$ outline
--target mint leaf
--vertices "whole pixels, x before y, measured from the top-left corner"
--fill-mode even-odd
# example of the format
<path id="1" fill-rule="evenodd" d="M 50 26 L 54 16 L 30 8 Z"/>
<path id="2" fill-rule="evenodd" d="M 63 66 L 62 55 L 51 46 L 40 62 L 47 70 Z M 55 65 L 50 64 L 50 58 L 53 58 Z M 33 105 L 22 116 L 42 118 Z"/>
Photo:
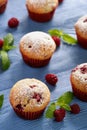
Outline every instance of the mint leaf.
<path id="1" fill-rule="evenodd" d="M 68 111 L 71 111 L 70 105 L 69 105 L 72 100 L 74 95 L 73 94 L 73 93 L 69 91 L 67 92 L 66 92 L 61 96 L 56 100 L 58 101 L 56 101 L 52 103 L 51 103 L 46 112 L 45 117 L 48 118 L 53 118 L 54 116 L 54 112 L 56 109 L 56 107 L 60 106 L 60 108 L 63 108 Z"/>
<path id="2" fill-rule="evenodd" d="M 52 30 L 48 30 L 48 33 L 52 36 L 56 36 L 61 37 L 63 35 L 63 31 L 62 30 L 54 29 L 50 29 Z"/>
<path id="3" fill-rule="evenodd" d="M 66 104 L 70 104 L 71 100 L 72 102 L 73 97 L 73 93 L 69 91 L 67 92 L 66 92 L 61 96 L 58 98 L 57 103 L 59 105 L 61 105 L 61 103 Z"/>
<path id="4" fill-rule="evenodd" d="M 4 44 L 2 48 L 4 51 L 8 51 L 12 49 L 14 49 L 13 42 L 14 44 L 14 38 L 12 34 L 10 33 L 9 33 L 2 39 L 4 40 Z"/>
<path id="5" fill-rule="evenodd" d="M 62 103 L 61 102 L 60 107 L 63 108 L 68 111 L 71 111 L 71 108 L 69 104 L 66 104 Z"/>
<path id="6" fill-rule="evenodd" d="M 77 40 L 73 37 L 68 34 L 65 33 L 61 30 L 55 29 L 50 29 L 52 30 L 48 30 L 48 32 L 51 36 L 55 36 L 59 37 L 65 42 L 68 44 L 72 45 L 76 45 L 77 44 Z"/>
<path id="7" fill-rule="evenodd" d="M 64 33 L 62 36 L 63 41 L 67 43 L 68 44 L 74 45 L 77 44 L 77 40 L 68 34 Z"/>
<path id="8" fill-rule="evenodd" d="M 4 40 L 4 44 L 7 45 L 13 45 L 14 41 L 14 38 L 12 34 L 10 33 L 9 33 L 2 39 Z"/>
<path id="9" fill-rule="evenodd" d="M 53 118 L 54 116 L 54 111 L 56 108 L 56 104 L 55 103 L 51 103 L 47 110 L 45 114 L 46 118 Z"/>
<path id="10" fill-rule="evenodd" d="M 3 45 L 3 50 L 6 51 L 8 51 L 16 48 L 16 47 L 12 45 L 12 46 L 5 45 L 4 47 Z"/>
<path id="11" fill-rule="evenodd" d="M 2 107 L 4 99 L 4 95 L 0 95 L 0 109 Z"/>
<path id="12" fill-rule="evenodd" d="M 10 65 L 10 61 L 8 55 L 6 51 L 1 50 L 0 52 L 1 56 L 2 68 L 3 70 L 7 70 L 8 69 Z"/>

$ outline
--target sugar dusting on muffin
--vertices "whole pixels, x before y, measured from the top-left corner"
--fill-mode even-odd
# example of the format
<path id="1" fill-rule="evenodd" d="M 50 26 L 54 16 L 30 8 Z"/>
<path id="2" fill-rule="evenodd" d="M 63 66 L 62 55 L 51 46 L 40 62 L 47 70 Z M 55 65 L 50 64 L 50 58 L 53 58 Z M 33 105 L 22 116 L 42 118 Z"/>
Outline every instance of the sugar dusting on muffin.
<path id="1" fill-rule="evenodd" d="M 86 15 L 82 17 L 78 19 L 78 20 L 75 24 L 75 28 L 79 30 L 78 31 L 82 33 L 83 36 L 86 36 L 87 34 L 87 15 Z"/>
<path id="2" fill-rule="evenodd" d="M 87 63 L 83 63 L 75 67 L 72 71 L 70 76 L 70 80 L 73 92 L 75 96 L 79 99 L 83 101 L 86 101 L 87 103 Z"/>
<path id="3" fill-rule="evenodd" d="M 80 82 L 83 82 L 87 84 L 87 63 L 83 63 L 85 64 L 81 64 L 77 66 L 77 67 L 72 70 L 72 75 L 76 78 L 78 79 L 79 77 Z"/>
<path id="4" fill-rule="evenodd" d="M 26 52 L 30 54 L 28 55 L 34 55 L 34 53 L 37 58 L 38 58 L 38 57 L 42 59 L 45 58 L 49 58 L 49 55 L 53 53 L 56 48 L 55 44 L 51 37 L 47 34 L 43 32 L 35 31 L 36 32 L 32 32 L 27 34 L 21 39 L 20 43 L 23 43 L 19 46 L 21 46 L 25 49 L 24 50 L 28 51 Z"/>
<path id="5" fill-rule="evenodd" d="M 50 92 L 46 85 L 42 82 L 33 78 L 34 79 L 24 79 L 16 83 L 12 89 L 11 88 L 10 97 L 10 101 L 13 107 L 20 108 L 18 109 L 22 108 L 25 111 L 30 111 L 28 110 L 35 111 L 37 110 L 35 109 L 39 110 L 45 107 L 43 106 L 46 105 L 47 105 L 49 101 L 50 97 Z"/>
<path id="6" fill-rule="evenodd" d="M 87 15 L 86 15 L 82 17 L 78 19 L 78 20 L 75 24 L 75 29 L 78 42 L 78 43 L 82 48 L 87 49 Z"/>
<path id="7" fill-rule="evenodd" d="M 53 10 L 53 8 L 57 7 L 58 5 L 58 0 L 26 0 L 26 3 L 30 10 L 31 11 L 37 13 L 46 13 Z"/>
<path id="8" fill-rule="evenodd" d="M 20 40 L 19 48 L 23 59 L 25 63 L 33 67 L 41 67 L 46 66 L 49 62 L 55 51 L 56 47 L 56 45 L 54 41 L 50 35 L 44 32 L 40 31 L 35 31 L 28 33 L 23 36 Z"/>

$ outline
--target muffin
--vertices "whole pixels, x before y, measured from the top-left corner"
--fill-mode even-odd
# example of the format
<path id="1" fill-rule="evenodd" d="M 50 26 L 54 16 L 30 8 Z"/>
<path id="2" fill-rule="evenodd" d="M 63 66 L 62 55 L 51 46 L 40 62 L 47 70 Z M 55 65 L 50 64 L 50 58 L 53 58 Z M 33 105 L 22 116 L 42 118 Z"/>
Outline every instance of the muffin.
<path id="1" fill-rule="evenodd" d="M 87 49 L 87 15 L 86 15 L 82 17 L 78 19 L 78 20 L 75 24 L 75 29 L 77 37 L 78 43 L 80 46 L 86 49 Z"/>
<path id="2" fill-rule="evenodd" d="M 24 119 L 31 120 L 32 120 L 36 119 L 40 117 L 44 111 L 50 100 L 50 92 L 48 88 L 42 81 L 32 78 L 33 79 L 25 78 L 27 79 L 23 79 L 15 83 L 15 84 L 11 89 L 9 99 L 12 107 L 16 114 L 20 117 Z"/>
<path id="3" fill-rule="evenodd" d="M 70 78 L 71 83 L 73 92 L 76 97 L 83 101 L 87 101 L 87 63 L 83 63 L 79 65 L 78 65 L 72 70 Z"/>
<path id="4" fill-rule="evenodd" d="M 6 9 L 7 4 L 8 0 L 0 0 L 0 14 L 4 13 L 4 12 Z"/>
<path id="5" fill-rule="evenodd" d="M 30 18 L 35 21 L 40 22 L 46 22 L 52 19 L 53 16 L 57 6 L 58 6 L 58 0 L 26 0 L 26 5 L 28 12 Z"/>
<path id="6" fill-rule="evenodd" d="M 50 35 L 40 31 L 33 31 L 35 32 L 31 32 L 26 34 L 21 38 L 19 48 L 23 58 L 24 62 L 29 65 L 33 67 L 40 67 L 44 66 L 48 64 L 56 48 L 55 42 L 54 41 Z"/>

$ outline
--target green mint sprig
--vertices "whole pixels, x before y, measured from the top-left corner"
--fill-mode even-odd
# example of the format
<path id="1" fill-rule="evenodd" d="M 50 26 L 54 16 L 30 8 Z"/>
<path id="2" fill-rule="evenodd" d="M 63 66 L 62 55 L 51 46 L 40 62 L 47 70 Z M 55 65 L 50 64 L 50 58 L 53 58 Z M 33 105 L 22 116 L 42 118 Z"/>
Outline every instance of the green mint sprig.
<path id="1" fill-rule="evenodd" d="M 4 95 L 2 95 L 4 94 L 0 95 L 0 109 L 2 107 L 4 99 Z"/>
<path id="2" fill-rule="evenodd" d="M 0 63 L 2 68 L 0 69 L 5 70 L 6 70 L 10 67 L 10 63 L 11 63 L 8 55 L 8 51 L 9 51 L 16 48 L 13 44 L 14 44 L 14 38 L 12 34 L 10 33 L 8 33 L 5 37 L 4 35 L 3 42 L 4 40 L 2 48 L 0 51 L 0 60 L 1 62 Z"/>
<path id="3" fill-rule="evenodd" d="M 1 66 L 3 70 L 7 70 L 10 66 L 10 60 L 8 56 L 8 53 L 6 51 L 2 50 L 0 51 L 1 59 L 1 64 L 2 62 Z"/>
<path id="4" fill-rule="evenodd" d="M 10 33 L 9 33 L 2 39 L 4 40 L 4 44 L 2 48 L 4 51 L 8 51 L 15 48 L 15 46 L 13 46 L 14 40 L 14 38 L 12 34 Z"/>
<path id="5" fill-rule="evenodd" d="M 47 111 L 46 109 L 45 117 L 48 118 L 53 118 L 54 116 L 54 112 L 56 108 L 56 107 L 60 106 L 58 107 L 63 108 L 68 111 L 71 111 L 70 105 L 69 105 L 73 99 L 73 93 L 69 91 L 67 92 L 66 92 L 61 96 L 57 99 L 58 100 L 54 102 L 49 105 Z"/>
<path id="6" fill-rule="evenodd" d="M 56 108 L 56 103 L 54 102 L 55 103 L 51 103 L 49 107 L 48 105 L 48 108 L 45 114 L 46 118 L 53 118 L 54 116 L 54 111 Z"/>
<path id="7" fill-rule="evenodd" d="M 73 37 L 68 34 L 67 34 L 61 30 L 55 29 L 50 29 L 52 30 L 48 30 L 48 33 L 52 36 L 57 36 L 62 39 L 65 43 L 72 45 L 76 45 L 77 44 L 77 40 Z"/>

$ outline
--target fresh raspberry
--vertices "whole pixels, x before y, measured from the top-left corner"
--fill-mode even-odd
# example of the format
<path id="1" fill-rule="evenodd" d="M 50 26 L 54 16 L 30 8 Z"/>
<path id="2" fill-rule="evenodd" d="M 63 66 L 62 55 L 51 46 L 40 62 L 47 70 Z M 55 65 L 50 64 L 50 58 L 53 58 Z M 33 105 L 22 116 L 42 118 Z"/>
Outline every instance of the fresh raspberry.
<path id="1" fill-rule="evenodd" d="M 73 104 L 69 107 L 71 107 L 71 113 L 76 114 L 78 114 L 80 112 L 80 108 L 78 104 Z"/>
<path id="2" fill-rule="evenodd" d="M 61 109 L 56 109 L 54 112 L 54 116 L 56 121 L 59 122 L 63 120 L 65 116 L 66 112 L 65 109 L 59 108 Z"/>
<path id="3" fill-rule="evenodd" d="M 63 0 L 59 0 L 59 4 L 63 2 Z"/>
<path id="4" fill-rule="evenodd" d="M 46 80 L 49 84 L 54 85 L 57 83 L 58 79 L 58 77 L 54 74 L 47 74 L 45 77 Z"/>
<path id="5" fill-rule="evenodd" d="M 56 36 L 52 36 L 52 38 L 56 44 L 57 47 L 61 46 L 60 45 L 60 38 Z"/>
<path id="6" fill-rule="evenodd" d="M 2 47 L 4 43 L 4 42 L 1 38 L 0 41 L 0 48 L 2 48 Z"/>
<path id="7" fill-rule="evenodd" d="M 19 20 L 17 18 L 13 17 L 10 19 L 9 18 L 8 25 L 10 28 L 14 28 L 18 26 L 19 24 Z"/>

